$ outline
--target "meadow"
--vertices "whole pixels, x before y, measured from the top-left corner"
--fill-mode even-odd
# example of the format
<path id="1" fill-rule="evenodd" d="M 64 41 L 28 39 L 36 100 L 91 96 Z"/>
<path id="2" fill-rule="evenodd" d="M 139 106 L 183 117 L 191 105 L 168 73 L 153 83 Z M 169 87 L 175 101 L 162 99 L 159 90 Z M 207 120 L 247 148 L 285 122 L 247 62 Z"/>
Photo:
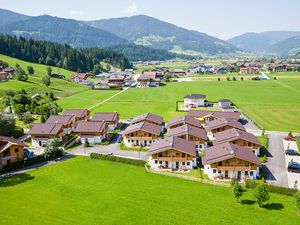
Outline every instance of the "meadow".
<path id="1" fill-rule="evenodd" d="M 234 198 L 230 188 L 208 185 L 176 178 L 147 173 L 144 168 L 130 165 L 106 161 L 98 161 L 82 157 L 76 157 L 66 161 L 25 173 L 0 181 L 0 204 L 6 208 L 0 211 L 1 224 L 62 224 L 189 224 L 252 224 L 278 224 L 293 225 L 298 224 L 300 219 L 294 206 L 292 197 L 275 194 L 270 194 L 271 198 L 267 204 L 261 208 L 253 201 L 253 190 L 247 190 L 238 204 Z M 15 212 L 19 212 L 17 217 Z"/>

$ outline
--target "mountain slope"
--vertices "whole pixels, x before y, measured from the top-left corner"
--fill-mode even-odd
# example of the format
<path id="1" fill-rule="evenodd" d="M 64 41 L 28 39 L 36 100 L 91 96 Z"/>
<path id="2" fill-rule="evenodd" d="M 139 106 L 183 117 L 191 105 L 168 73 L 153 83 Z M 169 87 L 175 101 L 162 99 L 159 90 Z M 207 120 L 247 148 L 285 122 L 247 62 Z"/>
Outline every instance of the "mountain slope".
<path id="1" fill-rule="evenodd" d="M 30 18 L 30 16 L 28 16 L 21 14 L 17 13 L 4 9 L 0 9 L 0 27 L 5 25 L 8 24 L 15 22 L 22 21 Z"/>
<path id="2" fill-rule="evenodd" d="M 300 35 L 300 31 L 268 31 L 260 33 L 266 37 L 271 38 L 274 43 L 283 41 L 290 38 Z"/>
<path id="3" fill-rule="evenodd" d="M 12 35 L 21 36 L 28 38 L 32 38 L 36 39 L 68 44 L 74 47 L 105 47 L 115 45 L 124 44 L 128 44 L 128 41 L 110 33 L 106 31 L 89 26 L 81 22 L 75 20 L 69 19 L 65 19 L 46 15 L 44 16 L 33 17 L 23 21 L 20 21 L 8 24 L 1 27 L 0 32 Z"/>
<path id="4" fill-rule="evenodd" d="M 274 53 L 282 55 L 295 55 L 299 53 L 300 51 L 300 35 L 293 37 L 277 43 L 270 46 L 269 47 L 267 50 L 268 53 Z"/>
<path id="5" fill-rule="evenodd" d="M 126 17 L 113 19 L 101 20 L 86 22 L 88 25 L 102 29 L 124 38 L 135 43 L 135 44 L 147 46 L 155 48 L 165 49 L 170 51 L 175 48 L 180 48 L 187 52 L 188 50 L 211 54 L 224 53 L 231 53 L 237 51 L 237 48 L 219 39 L 200 32 L 188 30 L 160 20 L 144 15 L 140 15 L 138 16 Z"/>

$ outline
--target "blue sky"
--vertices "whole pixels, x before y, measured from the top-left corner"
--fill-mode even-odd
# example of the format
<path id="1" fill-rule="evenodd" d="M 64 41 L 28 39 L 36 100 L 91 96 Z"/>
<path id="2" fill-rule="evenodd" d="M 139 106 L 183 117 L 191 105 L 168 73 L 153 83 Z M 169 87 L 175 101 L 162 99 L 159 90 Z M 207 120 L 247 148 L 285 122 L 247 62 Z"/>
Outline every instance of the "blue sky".
<path id="1" fill-rule="evenodd" d="M 149 15 L 174 24 L 187 28 L 207 33 L 223 39 L 247 32 L 259 32 L 271 30 L 300 30 L 300 0 L 146 0 L 71 0 L 0 0 L 0 8 L 3 8 L 29 15 L 35 15 L 48 14 L 54 16 L 78 19 L 83 20 L 92 20 L 108 18 L 129 16 L 141 14 Z"/>

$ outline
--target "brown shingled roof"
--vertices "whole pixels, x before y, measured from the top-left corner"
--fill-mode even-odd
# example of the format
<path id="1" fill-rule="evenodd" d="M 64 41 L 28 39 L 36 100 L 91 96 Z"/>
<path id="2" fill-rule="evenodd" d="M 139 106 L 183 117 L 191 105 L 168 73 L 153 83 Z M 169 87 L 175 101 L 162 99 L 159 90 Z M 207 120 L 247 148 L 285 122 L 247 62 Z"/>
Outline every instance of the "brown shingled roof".
<path id="1" fill-rule="evenodd" d="M 203 140 L 207 140 L 207 136 L 206 131 L 202 128 L 196 127 L 186 124 L 185 125 L 168 130 L 167 134 L 168 138 L 170 136 L 180 136 L 186 134 L 191 135 L 195 137 L 199 138 Z"/>
<path id="2" fill-rule="evenodd" d="M 82 121 L 78 123 L 74 131 L 76 133 L 103 133 L 103 132 L 105 128 L 105 124 L 104 122 L 88 121 Z"/>
<path id="3" fill-rule="evenodd" d="M 185 96 L 184 97 L 184 98 L 193 99 L 205 99 L 206 97 L 206 95 L 198 94 L 189 94 Z"/>
<path id="4" fill-rule="evenodd" d="M 116 121 L 118 117 L 118 113 L 116 112 L 96 112 L 93 116 L 91 120 L 92 121 L 99 121 L 110 122 L 114 122 Z"/>
<path id="5" fill-rule="evenodd" d="M 168 150 L 172 150 L 173 149 L 181 152 L 186 153 L 193 156 L 196 156 L 196 147 L 193 143 L 183 139 L 177 137 L 171 136 L 173 137 L 168 137 L 164 139 L 161 139 L 153 143 L 150 148 L 148 152 L 149 155 L 155 154 L 161 152 Z"/>
<path id="6" fill-rule="evenodd" d="M 87 112 L 88 114 L 88 110 L 86 109 L 68 109 L 70 110 L 65 110 L 63 114 L 64 115 L 71 115 L 71 116 L 73 115 L 80 118 L 84 117 Z"/>
<path id="7" fill-rule="evenodd" d="M 25 147 L 26 145 L 22 142 L 12 137 L 2 136 L 0 136 L 0 152 L 1 152 L 5 150 L 9 147 L 13 145 L 17 145 Z"/>
<path id="8" fill-rule="evenodd" d="M 131 123 L 137 123 L 143 121 L 148 121 L 153 122 L 158 124 L 162 124 L 163 122 L 163 118 L 160 116 L 150 113 L 147 113 L 136 117 L 132 119 Z"/>
<path id="9" fill-rule="evenodd" d="M 247 132 L 239 130 L 233 128 L 225 131 L 219 132 L 215 134 L 215 139 L 213 142 L 214 145 L 222 144 L 222 143 L 234 141 L 240 139 L 248 141 L 256 144 L 261 145 L 260 141 L 258 140 L 256 136 Z"/>
<path id="10" fill-rule="evenodd" d="M 51 115 L 46 122 L 47 123 L 57 123 L 65 125 L 67 125 L 71 124 L 74 120 L 74 116 L 72 115 Z"/>
<path id="11" fill-rule="evenodd" d="M 157 135 L 160 135 L 161 131 L 161 126 L 157 125 L 144 121 L 145 122 L 142 122 L 128 126 L 124 132 L 122 133 L 125 134 L 126 134 L 138 131 L 140 130 Z"/>
<path id="12" fill-rule="evenodd" d="M 226 142 L 222 144 L 210 147 L 204 150 L 205 154 L 205 155 L 202 159 L 203 164 L 210 164 L 222 161 L 233 158 L 237 158 L 254 163 L 255 164 L 260 165 L 259 159 L 257 157 L 253 152 L 246 148 L 241 146 Z"/>
<path id="13" fill-rule="evenodd" d="M 183 115 L 184 116 L 180 116 L 175 118 L 171 118 L 167 125 L 168 127 L 184 122 L 182 123 L 187 124 L 197 127 L 202 128 L 201 122 L 198 120 L 194 118 L 189 116 Z"/>
<path id="14" fill-rule="evenodd" d="M 229 126 L 233 128 L 234 128 L 245 131 L 245 129 L 243 125 L 239 122 L 235 120 L 232 120 L 223 118 L 219 118 L 212 121 L 207 122 L 207 130 L 210 131 L 214 129 L 220 128 L 228 125 Z"/>
<path id="15" fill-rule="evenodd" d="M 238 120 L 240 119 L 240 112 L 231 112 L 215 111 L 197 110 L 191 110 L 188 112 L 188 116 L 199 118 L 204 118 L 210 116 L 212 116 L 218 118 L 222 118 Z"/>
<path id="16" fill-rule="evenodd" d="M 42 124 L 32 124 L 31 127 L 30 132 L 29 130 L 28 134 L 33 135 L 57 135 L 62 128 L 63 124 L 55 123 L 44 123 Z"/>

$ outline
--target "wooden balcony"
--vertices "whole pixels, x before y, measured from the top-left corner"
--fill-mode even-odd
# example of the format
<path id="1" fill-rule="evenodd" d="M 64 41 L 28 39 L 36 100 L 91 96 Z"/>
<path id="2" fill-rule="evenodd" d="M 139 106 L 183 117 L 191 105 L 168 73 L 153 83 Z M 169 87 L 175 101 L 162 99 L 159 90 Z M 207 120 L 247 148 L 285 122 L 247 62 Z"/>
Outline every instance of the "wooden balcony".
<path id="1" fill-rule="evenodd" d="M 217 169 L 223 171 L 248 171 L 252 170 L 251 167 L 252 166 L 217 166 Z"/>
<path id="2" fill-rule="evenodd" d="M 175 162 L 175 161 L 179 162 L 183 162 L 192 160 L 194 158 L 190 157 L 170 157 L 164 156 L 166 157 L 158 157 L 157 160 L 162 161 L 171 161 Z"/>

